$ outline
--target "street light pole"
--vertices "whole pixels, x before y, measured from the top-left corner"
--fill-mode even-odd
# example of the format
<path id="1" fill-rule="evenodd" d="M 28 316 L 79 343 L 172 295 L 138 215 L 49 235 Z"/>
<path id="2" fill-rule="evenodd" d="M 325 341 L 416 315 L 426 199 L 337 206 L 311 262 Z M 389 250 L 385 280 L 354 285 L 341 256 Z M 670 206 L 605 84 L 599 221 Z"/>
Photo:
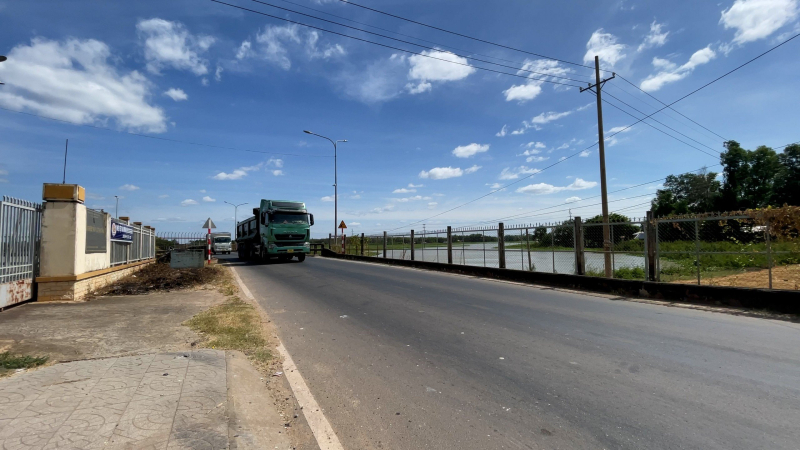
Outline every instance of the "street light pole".
<path id="1" fill-rule="evenodd" d="M 118 212 L 119 198 L 116 194 L 115 197 L 116 201 L 115 212 L 115 218 L 119 219 Z"/>
<path id="2" fill-rule="evenodd" d="M 241 206 L 248 204 L 246 203 L 239 204 L 237 205 L 226 201 L 222 201 L 225 203 L 234 206 L 235 210 L 234 236 L 236 238 L 238 238 L 238 207 Z"/>
<path id="3" fill-rule="evenodd" d="M 304 133 L 313 135 L 329 140 L 333 144 L 334 148 L 334 159 L 335 179 L 334 186 L 335 190 L 334 195 L 335 210 L 334 227 L 334 238 L 338 237 L 338 179 L 337 156 L 337 143 L 342 142 L 347 142 L 347 140 L 333 140 L 325 136 L 320 135 L 304 129 Z"/>
<path id="4" fill-rule="evenodd" d="M 0 62 L 3 62 L 7 60 L 7 57 L 2 55 L 0 55 Z M 2 85 L 5 83 L 0 82 L 0 85 Z"/>

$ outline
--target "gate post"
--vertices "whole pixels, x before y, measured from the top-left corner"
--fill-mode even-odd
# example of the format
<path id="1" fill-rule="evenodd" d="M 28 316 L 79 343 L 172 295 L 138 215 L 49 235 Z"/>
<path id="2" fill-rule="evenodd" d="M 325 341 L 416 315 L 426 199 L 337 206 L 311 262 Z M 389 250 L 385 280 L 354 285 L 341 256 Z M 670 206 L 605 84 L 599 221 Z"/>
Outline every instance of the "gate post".
<path id="1" fill-rule="evenodd" d="M 581 217 L 576 215 L 574 223 L 574 232 L 575 240 L 574 244 L 575 252 L 575 257 L 576 275 L 585 275 L 585 258 L 584 249 L 583 230 Z"/>
<path id="2" fill-rule="evenodd" d="M 414 236 L 414 232 L 413 228 L 410 232 L 411 243 L 410 250 L 410 258 L 412 261 L 415 260 L 415 253 Z"/>
<path id="3" fill-rule="evenodd" d="M 387 233 L 385 230 L 383 233 L 383 258 L 386 259 L 387 257 Z"/>
<path id="4" fill-rule="evenodd" d="M 505 249 L 504 240 L 504 223 L 500 222 L 497 234 L 498 240 L 498 245 L 499 267 L 501 269 L 505 269 L 506 267 Z"/>
<path id="5" fill-rule="evenodd" d="M 328 245 L 329 250 L 333 251 L 332 240 L 332 235 L 333 234 L 329 233 L 329 237 L 328 241 L 329 247 Z"/>
<path id="6" fill-rule="evenodd" d="M 453 264 L 452 242 L 452 231 L 451 226 L 447 226 L 447 263 L 449 264 Z"/>
<path id="7" fill-rule="evenodd" d="M 645 232 L 646 259 L 647 267 L 647 281 L 656 281 L 656 232 L 657 232 L 652 211 L 646 211 L 646 219 L 644 232 Z"/>
<path id="8" fill-rule="evenodd" d="M 364 256 L 364 245 L 365 237 L 364 233 L 361 233 L 360 246 L 360 256 Z"/>

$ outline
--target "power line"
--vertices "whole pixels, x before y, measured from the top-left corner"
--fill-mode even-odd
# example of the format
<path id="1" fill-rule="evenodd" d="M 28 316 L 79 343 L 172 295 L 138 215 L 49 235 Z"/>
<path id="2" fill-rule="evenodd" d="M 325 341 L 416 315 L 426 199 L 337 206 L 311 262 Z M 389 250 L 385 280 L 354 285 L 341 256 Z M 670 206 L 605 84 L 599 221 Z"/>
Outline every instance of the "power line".
<path id="1" fill-rule="evenodd" d="M 647 122 L 643 123 L 658 131 L 694 149 L 712 157 L 717 158 L 718 156 L 707 152 L 692 145 L 658 128 Z M 653 118 L 650 118 L 655 122 L 697 143 L 706 147 L 713 151 L 717 151 L 717 150 L 698 141 Z M 639 118 L 615 105 L 607 100 L 602 100 L 609 105 L 636 119 Z M 644 113 L 621 100 L 611 94 L 605 93 L 609 96 L 632 109 L 633 109 L 641 114 L 646 114 Z"/>
<path id="2" fill-rule="evenodd" d="M 210 1 L 235 8 L 283 21 L 348 38 L 398 51 L 420 56 L 449 63 L 486 71 L 524 79 L 574 87 L 580 87 L 573 84 L 563 83 L 551 80 L 532 78 L 529 76 L 514 74 L 479 66 L 472 65 L 467 63 L 461 63 L 454 61 L 404 49 L 353 36 L 304 23 L 284 18 L 259 11 L 228 3 L 218 0 L 210 0 Z"/>
<path id="3" fill-rule="evenodd" d="M 283 156 L 316 157 L 319 158 L 331 158 L 334 156 L 322 155 L 300 154 L 270 152 L 215 145 L 174 139 L 121 130 L 117 130 L 105 127 L 89 124 L 74 122 L 62 119 L 55 118 L 42 115 L 0 107 L 1 110 L 64 123 L 80 126 L 88 127 L 101 130 L 151 139 L 185 144 L 213 148 L 264 154 Z"/>
<path id="4" fill-rule="evenodd" d="M 343 3 L 361 8 L 384 15 L 440 31 L 461 37 L 488 44 L 503 48 L 520 52 L 543 58 L 552 60 L 576 66 L 594 69 L 593 67 L 540 54 L 504 45 L 459 33 L 434 26 L 410 19 L 397 15 L 358 4 L 348 0 L 339 0 Z"/>
<path id="5" fill-rule="evenodd" d="M 721 135 L 706 127 L 673 108 L 670 106 L 668 106 L 670 110 L 675 112 L 686 119 L 699 126 L 705 130 L 726 141 L 729 140 Z M 662 101 L 640 87 L 618 74 L 616 75 L 627 83 L 663 105 L 667 106 L 667 104 Z"/>
<path id="6" fill-rule="evenodd" d="M 523 65 L 526 63 L 518 61 L 506 59 L 495 56 L 483 54 L 433 41 L 428 40 L 415 36 L 402 33 L 388 29 L 368 24 L 368 23 L 358 21 L 304 5 L 288 0 L 280 0 L 280 1 L 325 15 L 333 17 L 360 25 L 386 32 L 424 42 L 438 46 L 442 48 L 447 48 L 458 51 L 465 52 L 470 54 L 519 65 Z M 588 75 L 584 75 L 576 74 L 578 76 L 591 77 Z"/>
<path id="7" fill-rule="evenodd" d="M 395 38 L 348 25 L 315 16 L 279 6 L 259 0 L 250 0 L 254 2 L 282 10 L 340 26 L 370 34 L 376 36 L 415 46 L 429 50 L 437 51 L 440 49 L 400 39 Z M 489 61 L 477 58 L 471 57 L 473 60 L 502 67 L 524 72 L 556 78 L 582 83 L 585 81 L 571 78 L 534 71 Z M 470 57 L 450 52 L 448 52 L 456 56 L 464 58 Z"/>

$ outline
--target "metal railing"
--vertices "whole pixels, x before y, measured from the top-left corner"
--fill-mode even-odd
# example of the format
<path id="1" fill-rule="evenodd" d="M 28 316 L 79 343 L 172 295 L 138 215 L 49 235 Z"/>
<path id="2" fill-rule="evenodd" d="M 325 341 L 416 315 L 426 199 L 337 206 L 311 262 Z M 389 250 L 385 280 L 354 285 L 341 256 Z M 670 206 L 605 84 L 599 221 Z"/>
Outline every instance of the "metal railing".
<path id="1" fill-rule="evenodd" d="M 682 283 L 800 290 L 800 230 L 792 230 L 789 238 L 770 229 L 771 224 L 745 215 L 722 215 L 691 217 L 671 217 L 655 219 L 648 212 L 648 218 L 608 224 L 609 234 L 608 250 L 605 249 L 603 224 L 595 221 L 582 222 L 580 217 L 560 223 L 478 227 L 403 233 L 397 234 L 348 236 L 345 253 L 353 255 L 540 272 L 606 277 L 606 260 L 610 265 L 609 275 L 616 278 Z M 333 251 L 340 251 L 342 244 L 333 243 Z"/>
<path id="2" fill-rule="evenodd" d="M 0 202 L 0 284 L 27 279 L 32 279 L 37 275 L 38 269 L 39 248 L 41 237 L 41 227 L 42 205 L 10 197 L 4 196 Z"/>
<path id="3" fill-rule="evenodd" d="M 132 224 L 133 232 L 132 243 L 111 241 L 111 267 L 115 266 L 155 258 L 156 254 L 156 236 L 154 230 L 146 226 L 135 224 Z"/>

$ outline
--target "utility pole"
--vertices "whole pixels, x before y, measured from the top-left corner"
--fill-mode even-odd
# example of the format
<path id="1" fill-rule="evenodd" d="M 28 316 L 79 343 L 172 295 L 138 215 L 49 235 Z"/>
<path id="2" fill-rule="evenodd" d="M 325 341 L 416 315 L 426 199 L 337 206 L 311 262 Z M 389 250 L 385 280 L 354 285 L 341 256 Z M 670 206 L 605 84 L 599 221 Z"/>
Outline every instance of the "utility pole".
<path id="1" fill-rule="evenodd" d="M 119 218 L 118 214 L 119 196 L 115 195 L 116 202 L 115 209 L 115 218 Z"/>
<path id="2" fill-rule="evenodd" d="M 601 91 L 604 84 L 615 77 L 615 73 L 612 73 L 612 77 L 602 80 L 600 79 L 599 57 L 595 55 L 595 67 L 596 83 L 585 88 L 581 88 L 580 93 L 588 90 L 595 93 L 596 97 L 598 121 L 599 151 L 600 167 L 601 189 L 603 224 L 603 245 L 605 276 L 607 278 L 613 278 L 613 271 L 611 253 L 611 247 L 607 191 L 604 146 L 604 136 Z"/>

